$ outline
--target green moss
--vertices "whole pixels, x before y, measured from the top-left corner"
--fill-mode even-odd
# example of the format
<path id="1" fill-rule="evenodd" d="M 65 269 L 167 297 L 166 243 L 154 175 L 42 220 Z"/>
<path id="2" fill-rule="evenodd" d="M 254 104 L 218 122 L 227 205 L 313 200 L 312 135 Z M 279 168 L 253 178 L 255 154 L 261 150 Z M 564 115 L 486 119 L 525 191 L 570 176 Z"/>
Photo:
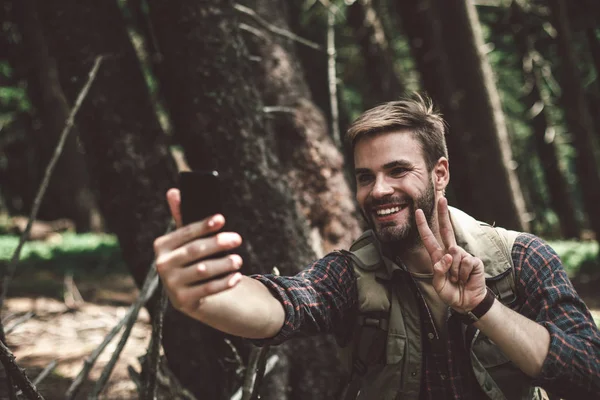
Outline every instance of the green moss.
<path id="1" fill-rule="evenodd" d="M 589 241 L 585 242 L 571 240 L 569 241 L 551 241 L 549 243 L 554 249 L 562 260 L 564 267 L 570 277 L 572 277 L 580 273 L 587 273 L 591 274 L 595 272 L 600 272 L 600 264 L 598 243 Z"/>

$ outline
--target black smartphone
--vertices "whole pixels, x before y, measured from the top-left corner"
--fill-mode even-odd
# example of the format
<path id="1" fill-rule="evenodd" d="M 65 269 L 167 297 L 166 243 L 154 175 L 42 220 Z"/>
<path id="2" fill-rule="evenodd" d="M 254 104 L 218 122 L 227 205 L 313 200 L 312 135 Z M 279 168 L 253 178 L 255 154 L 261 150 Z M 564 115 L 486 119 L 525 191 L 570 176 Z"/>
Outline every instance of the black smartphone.
<path id="1" fill-rule="evenodd" d="M 186 171 L 179 174 L 179 187 L 181 195 L 181 204 L 180 208 L 182 217 L 182 223 L 185 225 L 202 220 L 207 217 L 218 213 L 222 213 L 221 206 L 221 190 L 220 186 L 219 175 L 217 171 Z"/>

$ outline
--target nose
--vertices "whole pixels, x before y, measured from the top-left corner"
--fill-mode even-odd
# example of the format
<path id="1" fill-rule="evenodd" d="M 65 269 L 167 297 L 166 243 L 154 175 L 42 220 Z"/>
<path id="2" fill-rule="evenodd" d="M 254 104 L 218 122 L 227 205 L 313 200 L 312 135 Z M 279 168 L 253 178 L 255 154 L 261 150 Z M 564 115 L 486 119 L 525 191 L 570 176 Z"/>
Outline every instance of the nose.
<path id="1" fill-rule="evenodd" d="M 394 190 L 389 184 L 386 179 L 382 177 L 378 177 L 375 181 L 374 185 L 372 189 L 372 193 L 371 193 L 374 198 L 382 198 L 386 196 L 391 195 L 394 191 Z"/>

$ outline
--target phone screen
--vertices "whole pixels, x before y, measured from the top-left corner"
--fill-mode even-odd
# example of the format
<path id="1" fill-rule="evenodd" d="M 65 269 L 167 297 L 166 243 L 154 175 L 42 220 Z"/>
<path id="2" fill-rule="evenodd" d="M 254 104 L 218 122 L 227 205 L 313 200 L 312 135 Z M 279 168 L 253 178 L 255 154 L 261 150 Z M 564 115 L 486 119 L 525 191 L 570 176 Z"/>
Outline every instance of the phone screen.
<path id="1" fill-rule="evenodd" d="M 219 180 L 219 175 L 217 171 L 188 171 L 180 173 L 181 212 L 182 218 L 182 222 L 185 226 L 190 223 L 199 221 L 207 217 L 218 213 L 222 213 L 221 200 L 221 196 Z"/>

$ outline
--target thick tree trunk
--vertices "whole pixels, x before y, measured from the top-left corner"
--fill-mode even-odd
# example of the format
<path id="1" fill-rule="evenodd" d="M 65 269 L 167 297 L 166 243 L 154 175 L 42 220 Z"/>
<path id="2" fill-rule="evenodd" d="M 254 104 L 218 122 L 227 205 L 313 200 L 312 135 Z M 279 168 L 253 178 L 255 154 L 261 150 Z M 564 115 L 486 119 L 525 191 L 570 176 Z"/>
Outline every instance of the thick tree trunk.
<path id="1" fill-rule="evenodd" d="M 549 3 L 554 21 L 558 34 L 557 39 L 558 55 L 561 62 L 562 102 L 564 106 L 567 123 L 572 134 L 573 143 L 577 156 L 575 160 L 575 165 L 583 196 L 583 200 L 590 227 L 597 237 L 600 238 L 600 185 L 599 165 L 595 157 L 596 145 L 594 138 L 594 125 L 586 100 L 579 73 L 577 61 L 572 45 L 571 31 L 566 13 L 566 3 L 562 0 L 551 0 Z"/>
<path id="2" fill-rule="evenodd" d="M 459 206 L 481 220 L 514 229 L 527 230 L 528 222 L 524 199 L 513 167 L 510 145 L 498 94 L 490 67 L 483 51 L 481 28 L 473 4 L 465 0 L 439 0 L 419 1 L 411 0 L 396 3 L 403 26 L 406 30 L 426 89 L 438 103 L 450 126 L 448 141 L 450 151 L 453 190 Z"/>
<path id="3" fill-rule="evenodd" d="M 532 53 L 534 49 L 532 44 L 533 36 L 529 33 L 529 29 L 518 4 L 514 1 L 511 6 L 512 23 L 515 34 L 515 42 L 520 56 L 523 61 L 523 75 L 526 86 L 529 91 L 525 96 L 524 102 L 530 113 L 533 112 L 532 119 L 533 138 L 541 161 L 544 178 L 550 197 L 550 206 L 557 216 L 559 221 L 561 234 L 565 238 L 579 238 L 580 232 L 579 225 L 575 216 L 575 211 L 568 186 L 560 167 L 554 141 L 548 139 L 547 132 L 549 128 L 548 118 L 546 112 L 546 105 L 540 94 L 540 86 L 541 79 L 539 69 Z"/>
<path id="4" fill-rule="evenodd" d="M 296 55 L 294 43 L 264 32 L 265 37 L 251 41 L 252 45 L 251 51 L 262 59 L 259 68 L 258 86 L 267 107 L 280 107 L 285 112 L 270 112 L 266 120 L 269 129 L 275 133 L 275 150 L 288 178 L 288 182 L 311 226 L 321 239 L 317 253 L 327 252 L 341 248 L 347 248 L 360 233 L 360 227 L 357 220 L 358 216 L 352 193 L 344 177 L 344 161 L 342 155 L 328 135 L 326 119 L 312 101 L 304 76 L 300 62 Z M 264 19 L 285 30 L 289 30 L 286 4 L 280 1 L 276 3 L 264 0 L 255 0 L 249 3 Z"/>
<path id="5" fill-rule="evenodd" d="M 396 58 L 393 49 L 389 43 L 378 15 L 371 0 L 357 0 L 347 8 L 347 22 L 361 48 L 364 64 L 365 81 L 369 85 L 364 97 L 363 104 L 368 108 L 385 101 L 396 100 L 404 93 L 405 87 L 395 68 Z"/>
<path id="6" fill-rule="evenodd" d="M 137 283 L 141 284 L 153 259 L 153 240 L 165 231 L 169 217 L 164 195 L 167 189 L 174 185 L 174 166 L 152 106 L 140 66 L 130 42 L 116 2 L 104 2 L 73 0 L 39 1 L 38 7 L 51 54 L 57 61 L 60 81 L 68 100 L 71 104 L 85 81 L 95 58 L 101 54 L 105 57 L 95 81 L 80 111 L 76 122 L 86 153 L 86 159 L 99 204 L 109 229 L 118 236 L 123 256 Z"/>
<path id="7" fill-rule="evenodd" d="M 35 129 L 37 147 L 42 167 L 47 165 L 59 140 L 60 135 L 66 123 L 70 109 L 59 82 L 55 62 L 49 54 L 41 28 L 35 2 L 31 0 L 13 1 L 18 24 L 22 33 L 24 57 L 28 60 L 27 71 L 29 96 L 43 124 L 42 129 Z M 66 142 L 37 217 L 49 220 L 61 218 L 70 218 L 75 224 L 78 231 L 97 230 L 101 229 L 99 212 L 89 186 L 89 179 L 83 153 L 78 144 L 77 131 L 75 127 Z M 43 169 L 39 177 L 43 176 Z"/>
<path id="8" fill-rule="evenodd" d="M 308 243 L 309 230 L 287 184 L 283 166 L 275 155 L 276 139 L 264 124 L 264 110 L 255 85 L 260 75 L 250 68 L 250 58 L 239 36 L 237 19 L 231 0 L 183 1 L 150 0 L 150 12 L 160 50 L 164 57 L 162 68 L 168 78 L 161 82 L 177 138 L 183 146 L 191 169 L 217 168 L 223 177 L 223 206 L 228 229 L 238 231 L 244 239 L 242 254 L 245 273 L 268 272 L 276 265 L 283 274 L 293 274 L 315 256 Z M 216 399 L 229 399 L 241 382 L 235 371 L 238 365 L 226 360 L 231 359 L 231 350 L 224 340 L 225 336 L 170 309 L 166 315 L 163 343 L 170 366 L 182 383 L 199 398 Z M 307 341 L 289 342 L 273 350 L 281 359 L 265 383 L 266 387 L 277 389 L 264 394 L 263 398 L 276 399 L 325 398 L 333 396 L 337 373 L 334 350 L 331 341 L 325 338 L 314 338 Z M 249 346 L 238 338 L 230 338 L 246 360 Z"/>

